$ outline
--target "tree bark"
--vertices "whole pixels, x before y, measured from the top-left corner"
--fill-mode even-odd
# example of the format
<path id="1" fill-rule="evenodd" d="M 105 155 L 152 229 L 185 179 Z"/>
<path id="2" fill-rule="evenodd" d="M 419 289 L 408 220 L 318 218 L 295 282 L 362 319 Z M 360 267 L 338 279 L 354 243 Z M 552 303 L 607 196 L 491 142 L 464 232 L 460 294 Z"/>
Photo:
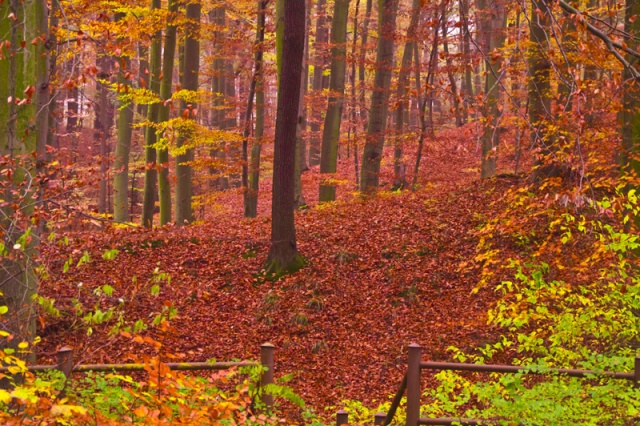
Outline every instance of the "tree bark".
<path id="1" fill-rule="evenodd" d="M 258 137 L 258 127 L 260 127 L 260 139 L 264 130 L 264 96 L 262 80 L 263 76 L 262 68 L 263 62 L 263 49 L 265 25 L 265 17 L 267 0 L 258 0 L 257 26 L 255 43 L 254 70 L 248 98 L 248 103 L 245 118 L 245 122 L 243 146 L 243 165 L 242 178 L 244 194 L 244 217 L 251 218 L 256 217 L 257 213 L 257 200 L 260 160 L 261 141 Z M 250 165 L 248 159 L 248 139 L 250 135 L 254 93 L 256 98 L 256 119 L 254 135 L 254 143 L 252 148 Z"/>
<path id="2" fill-rule="evenodd" d="M 640 176 L 640 102 L 638 95 L 640 86 L 638 80 L 633 78 L 629 69 L 625 68 L 623 78 L 627 82 L 624 88 L 623 101 L 622 126 L 622 148 L 620 157 L 621 165 L 621 171 L 624 176 L 635 176 L 637 183 L 637 177 Z M 627 41 L 629 47 L 636 51 L 640 45 L 637 40 L 638 35 L 640 35 L 640 21 L 637 19 L 640 13 L 640 3 L 636 0 L 626 0 L 625 19 L 625 32 L 631 35 Z M 626 58 L 631 63 L 633 63 L 633 58 Z"/>
<path id="3" fill-rule="evenodd" d="M 323 75 L 326 64 L 326 47 L 329 35 L 327 26 L 326 9 L 326 0 L 318 0 L 316 7 L 317 20 L 316 21 L 316 30 L 314 48 L 314 69 L 312 83 L 312 94 L 316 99 L 323 90 Z M 321 150 L 320 128 L 321 116 L 321 109 L 318 105 L 314 105 L 311 111 L 310 130 L 311 134 L 309 148 L 309 166 L 315 166 L 320 164 Z"/>
<path id="4" fill-rule="evenodd" d="M 152 227 L 155 208 L 155 203 L 157 195 L 157 175 L 156 152 L 155 145 L 157 141 L 157 129 L 152 126 L 145 127 L 145 170 L 143 200 L 142 217 L 142 225 L 148 228 Z M 149 67 L 150 76 L 149 89 L 159 97 L 160 93 L 161 67 L 161 57 L 162 31 L 157 31 L 151 40 Z M 147 115 L 147 120 L 151 123 L 158 123 L 158 113 L 160 105 L 156 102 L 148 106 Z M 151 11 L 160 9 L 161 5 L 161 0 L 152 0 L 151 5 Z"/>
<path id="5" fill-rule="evenodd" d="M 379 185 L 379 175 L 385 137 L 388 108 L 389 93 L 393 63 L 394 36 L 397 6 L 397 0 L 378 0 L 378 27 L 379 33 L 376 60 L 376 68 L 374 80 L 374 88 L 371 99 L 371 110 L 367 132 L 367 139 L 364 148 L 360 189 L 365 193 L 375 192 Z"/>
<path id="6" fill-rule="evenodd" d="M 397 98 L 398 106 L 395 112 L 396 126 L 396 135 L 394 141 L 394 181 L 392 189 L 396 190 L 406 187 L 406 166 L 403 161 L 403 151 L 405 115 L 408 107 L 409 77 L 414 49 L 416 30 L 421 11 L 420 0 L 413 0 L 412 5 L 411 19 L 407 31 L 406 40 L 398 78 L 397 93 Z"/>
<path id="7" fill-rule="evenodd" d="M 561 171 L 554 159 L 555 138 L 548 125 L 552 118 L 551 111 L 551 102 L 552 98 L 550 77 L 551 73 L 551 63 L 547 53 L 549 47 L 546 32 L 551 22 L 551 0 L 533 0 L 531 5 L 530 26 L 530 37 L 531 41 L 528 54 L 529 60 L 529 118 L 533 126 L 531 133 L 532 146 L 536 147 L 537 151 L 534 174 L 535 179 L 560 175 Z"/>
<path id="8" fill-rule="evenodd" d="M 129 222 L 129 206 L 128 187 L 129 157 L 131 144 L 133 116 L 134 110 L 131 101 L 124 104 L 120 100 L 118 108 L 117 133 L 117 139 L 113 165 L 114 169 L 114 180 L 113 185 L 114 191 L 113 204 L 114 221 L 119 222 Z M 130 58 L 123 56 L 119 59 L 120 65 L 117 80 L 117 92 L 120 97 L 130 90 L 130 81 L 127 76 L 130 72 Z"/>
<path id="9" fill-rule="evenodd" d="M 500 121 L 502 112 L 499 108 L 499 100 L 502 82 L 502 55 L 496 51 L 503 46 L 505 38 L 504 30 L 506 25 L 506 13 L 504 3 L 500 0 L 477 0 L 478 13 L 484 14 L 482 21 L 481 36 L 484 40 L 481 44 L 485 49 L 483 53 L 486 68 L 485 81 L 485 104 L 483 108 L 485 121 L 481 138 L 482 157 L 481 166 L 481 179 L 490 178 L 496 174 L 497 160 L 497 152 L 500 140 Z"/>
<path id="10" fill-rule="evenodd" d="M 169 0 L 168 6 L 169 16 L 169 20 L 165 32 L 165 37 L 164 54 L 162 64 L 162 79 L 160 85 L 160 98 L 161 102 L 159 106 L 158 117 L 158 123 L 162 124 L 169 120 L 170 110 L 168 103 L 172 95 L 172 84 L 176 45 L 176 26 L 175 21 L 178 9 L 178 4 L 177 0 Z M 160 209 L 160 226 L 170 223 L 172 214 L 171 201 L 171 190 L 169 178 L 169 156 L 168 147 L 164 147 L 157 148 L 158 176 L 158 182 Z M 167 134 L 163 135 L 166 139 Z"/>
<path id="11" fill-rule="evenodd" d="M 184 52 L 184 67 L 182 85 L 183 89 L 196 92 L 199 86 L 198 82 L 200 61 L 200 50 L 199 37 L 201 10 L 201 2 L 187 2 L 186 9 L 187 27 L 185 31 Z M 175 204 L 176 208 L 176 224 L 181 225 L 191 223 L 194 219 L 192 207 L 193 188 L 192 177 L 192 166 L 188 163 L 194 160 L 194 153 L 193 148 L 188 148 L 184 154 L 177 155 L 175 160 L 176 174 Z M 183 115 L 187 113 L 190 120 L 195 120 L 196 104 L 182 101 L 181 108 Z M 182 147 L 186 139 L 193 134 L 179 136 L 177 143 L 178 148 Z"/>
<path id="12" fill-rule="evenodd" d="M 330 93 L 324 124 L 321 151 L 320 173 L 334 175 L 337 169 L 337 158 L 340 135 L 341 122 L 343 111 L 346 68 L 346 38 L 349 4 L 349 0 L 336 0 L 331 31 L 331 71 L 329 87 Z M 331 181 L 332 177 L 328 175 L 328 181 L 320 182 L 319 193 L 319 202 L 335 201 L 336 196 L 336 185 Z"/>
<path id="13" fill-rule="evenodd" d="M 268 274 L 280 275 L 284 273 L 293 272 L 302 267 L 303 262 L 297 250 L 294 217 L 294 171 L 296 136 L 296 123 L 298 116 L 301 86 L 296 82 L 301 80 L 305 33 L 305 1 L 286 0 L 284 6 L 284 36 L 283 45 L 282 80 L 296 83 L 279 86 L 278 90 L 277 113 L 275 135 L 272 206 L 272 223 L 271 246 L 266 263 L 266 270 Z"/>

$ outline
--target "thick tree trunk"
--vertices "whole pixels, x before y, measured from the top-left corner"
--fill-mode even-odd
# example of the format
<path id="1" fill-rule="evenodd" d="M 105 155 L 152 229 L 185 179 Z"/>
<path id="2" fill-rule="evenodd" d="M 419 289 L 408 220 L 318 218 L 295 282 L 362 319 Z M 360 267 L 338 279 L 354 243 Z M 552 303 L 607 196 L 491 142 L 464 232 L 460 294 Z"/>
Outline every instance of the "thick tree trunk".
<path id="1" fill-rule="evenodd" d="M 201 6 L 200 2 L 189 2 L 186 6 L 187 29 L 185 31 L 184 54 L 184 67 L 182 85 L 183 89 L 196 92 L 199 87 L 198 83 L 200 60 L 200 48 L 198 36 L 200 24 Z M 194 150 L 190 148 L 184 154 L 176 155 L 176 187 L 175 191 L 176 219 L 176 224 L 181 225 L 191 223 L 194 219 L 192 205 L 193 189 L 191 164 L 185 164 L 194 160 Z M 184 100 L 181 104 L 181 110 L 188 113 L 191 120 L 195 120 L 193 113 L 196 109 L 196 104 L 187 104 Z M 182 134 L 178 139 L 177 145 L 179 149 L 184 143 L 186 138 Z M 194 135 L 185 135 L 189 137 Z"/>
<path id="2" fill-rule="evenodd" d="M 312 92 L 315 99 L 318 95 L 323 89 L 323 73 L 326 66 L 326 47 L 329 35 L 327 26 L 326 9 L 326 0 L 318 0 L 316 7 L 317 20 L 316 21 L 316 30 L 314 48 L 314 69 L 312 83 Z M 321 150 L 320 128 L 321 116 L 321 108 L 317 104 L 311 110 L 310 130 L 311 134 L 309 149 L 309 166 L 315 166 L 320 164 Z"/>
<path id="3" fill-rule="evenodd" d="M 336 0 L 332 23 L 331 36 L 332 52 L 330 82 L 329 86 L 330 94 L 324 124 L 321 151 L 320 173 L 334 175 L 337 169 L 337 158 L 340 135 L 341 121 L 343 112 L 346 66 L 346 38 L 349 4 L 349 0 Z M 336 196 L 336 185 L 331 181 L 334 177 L 328 176 L 328 181 L 320 182 L 319 202 L 334 201 Z"/>
<path id="4" fill-rule="evenodd" d="M 393 61 L 394 37 L 398 0 L 378 0 L 378 24 L 379 34 L 376 58 L 376 68 L 374 80 L 374 89 L 371 99 L 371 110 L 367 132 L 367 138 L 364 149 L 362 164 L 362 171 L 360 188 L 364 193 L 375 192 L 379 185 L 379 175 L 385 137 L 388 111 L 388 104 Z"/>
<path id="5" fill-rule="evenodd" d="M 169 120 L 170 112 L 169 105 L 165 103 L 172 97 L 172 84 L 176 45 L 176 32 L 177 30 L 175 22 L 178 6 L 177 0 L 169 0 L 168 6 L 169 16 L 169 22 L 165 31 L 165 39 L 164 52 L 162 66 L 162 78 L 160 86 L 160 96 L 161 102 L 159 106 L 158 121 L 161 124 Z M 169 153 L 167 147 L 161 147 L 157 149 L 158 175 L 158 182 L 160 209 L 160 225 L 164 225 L 170 222 L 172 214 L 171 203 L 171 190 L 169 176 Z"/>
<path id="6" fill-rule="evenodd" d="M 145 128 L 145 171 L 143 201 L 142 216 L 142 225 L 149 228 L 152 227 L 157 193 L 157 177 L 156 150 L 154 146 L 157 141 L 157 129 L 151 126 Z M 149 70 L 150 76 L 149 89 L 158 96 L 160 96 L 161 64 L 161 55 L 162 31 L 157 31 L 153 36 L 151 42 L 150 51 Z M 158 123 L 158 118 L 159 104 L 155 103 L 148 106 L 147 119 L 150 123 Z M 151 5 L 151 10 L 161 8 L 161 0 L 152 0 Z"/>
<path id="7" fill-rule="evenodd" d="M 254 45 L 255 52 L 254 61 L 254 71 L 251 83 L 245 120 L 243 147 L 243 167 L 242 178 L 244 193 L 244 217 L 251 218 L 256 217 L 257 213 L 257 200 L 260 160 L 261 139 L 264 129 L 264 109 L 263 74 L 262 70 L 263 60 L 263 49 L 267 0 L 258 0 L 258 8 L 256 37 Z M 248 155 L 248 139 L 250 135 L 251 117 L 253 105 L 254 92 L 256 99 L 256 119 L 254 135 L 254 143 L 252 148 L 250 164 L 247 157 Z"/>
<path id="8" fill-rule="evenodd" d="M 274 157 L 272 208 L 272 222 L 271 245 L 266 264 L 266 273 L 278 275 L 294 271 L 302 267 L 303 261 L 297 251 L 294 218 L 294 171 L 296 136 L 296 123 L 298 116 L 301 87 L 298 83 L 301 80 L 305 33 L 305 1 L 286 0 L 284 7 L 284 38 L 283 43 L 282 80 L 296 83 L 279 85 L 278 94 Z"/>

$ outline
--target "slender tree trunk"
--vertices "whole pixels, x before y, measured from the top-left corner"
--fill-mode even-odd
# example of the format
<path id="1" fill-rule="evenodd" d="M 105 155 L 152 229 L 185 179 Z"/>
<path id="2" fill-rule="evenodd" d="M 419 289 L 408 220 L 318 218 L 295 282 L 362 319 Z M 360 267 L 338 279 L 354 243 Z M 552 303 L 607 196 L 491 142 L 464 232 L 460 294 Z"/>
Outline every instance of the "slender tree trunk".
<path id="1" fill-rule="evenodd" d="M 178 4 L 177 0 L 169 0 L 168 6 L 169 16 L 169 21 L 165 33 L 165 38 L 164 53 L 162 65 L 162 78 L 160 86 L 160 98 L 162 102 L 159 106 L 158 121 L 161 124 L 169 120 L 170 113 L 170 109 L 167 103 L 172 95 L 172 84 L 176 45 L 176 26 L 175 21 L 178 9 Z M 159 147 L 157 150 L 158 174 L 158 182 L 160 209 L 160 226 L 170 223 L 172 214 L 171 203 L 171 190 L 169 178 L 169 153 L 167 147 Z M 167 138 L 168 134 L 165 133 L 164 137 Z"/>
<path id="2" fill-rule="evenodd" d="M 200 47 L 198 35 L 200 27 L 201 7 L 200 2 L 189 2 L 186 6 L 187 29 L 185 31 L 184 54 L 184 67 L 182 85 L 183 89 L 196 92 L 199 86 L 198 82 L 200 61 Z M 178 225 L 188 224 L 194 220 L 192 205 L 193 190 L 192 175 L 192 167 L 188 163 L 194 160 L 194 148 L 188 148 L 185 153 L 176 156 L 176 187 L 175 191 L 176 221 Z M 183 114 L 187 113 L 191 120 L 195 120 L 196 104 L 188 104 L 183 101 L 181 107 Z M 177 148 L 182 147 L 186 139 L 181 135 L 178 139 Z M 194 136 L 190 133 L 186 138 Z"/>
<path id="3" fill-rule="evenodd" d="M 256 37 L 254 45 L 255 52 L 254 61 L 254 72 L 251 83 L 245 120 L 245 124 L 243 146 L 243 172 L 242 177 L 244 193 L 244 217 L 251 218 L 256 217 L 257 213 L 257 202 L 261 147 L 261 138 L 264 131 L 264 107 L 263 74 L 262 70 L 263 60 L 263 49 L 267 0 L 258 0 L 258 8 Z M 248 152 L 248 139 L 250 135 L 251 115 L 253 108 L 253 103 L 254 93 L 256 93 L 256 119 L 254 135 L 254 143 L 252 148 L 250 165 L 247 158 Z"/>
<path id="4" fill-rule="evenodd" d="M 379 185 L 379 175 L 385 137 L 388 109 L 389 92 L 393 65 L 393 55 L 396 14 L 398 4 L 397 0 L 378 0 L 378 24 L 379 33 L 376 60 L 376 70 L 374 80 L 374 89 L 371 99 L 371 112 L 367 132 L 367 138 L 363 153 L 361 183 L 360 190 L 367 193 L 376 191 Z"/>
<path id="5" fill-rule="evenodd" d="M 111 126 L 111 111 L 112 106 L 108 96 L 109 91 L 107 82 L 111 79 L 111 57 L 103 56 L 97 59 L 99 72 L 97 75 L 98 80 L 97 87 L 99 101 L 96 110 L 96 115 L 94 123 L 94 139 L 99 143 L 100 169 L 100 181 L 99 186 L 98 209 L 99 213 L 107 213 L 108 207 L 107 192 L 108 179 L 107 181 L 108 158 L 108 142 Z"/>
<path id="6" fill-rule="evenodd" d="M 418 43 L 414 43 L 414 63 L 415 83 L 418 101 L 420 125 L 421 125 L 415 164 L 414 169 L 412 185 L 412 192 L 416 189 L 418 174 L 422 156 L 424 141 L 427 130 L 427 125 L 425 109 L 426 109 L 426 100 L 421 87 L 420 53 L 419 55 Z"/>
<path id="7" fill-rule="evenodd" d="M 326 0 L 318 0 L 316 7 L 317 20 L 316 21 L 316 33 L 314 47 L 314 69 L 312 83 L 312 92 L 315 98 L 323 91 L 323 75 L 326 64 L 326 45 L 328 42 L 328 33 L 326 13 Z M 315 166 L 320 164 L 321 150 L 320 128 L 321 116 L 321 109 L 318 105 L 314 105 L 311 112 L 310 131 L 311 133 L 309 151 L 309 166 Z"/>
<path id="8" fill-rule="evenodd" d="M 403 161 L 403 149 L 404 133 L 405 115 L 408 107 L 409 77 L 414 49 L 416 30 L 420 15 L 420 0 L 413 0 L 412 5 L 411 19 L 408 27 L 405 45 L 398 78 L 397 95 L 398 106 L 395 112 L 396 126 L 396 136 L 394 140 L 394 181 L 392 189 L 395 190 L 404 188 L 406 184 L 406 166 Z"/>
<path id="9" fill-rule="evenodd" d="M 155 145 L 157 141 L 157 129 L 152 126 L 145 127 L 145 171 L 143 201 L 142 216 L 142 225 L 149 228 L 152 227 L 157 193 L 157 176 L 156 153 Z M 149 89 L 159 97 L 160 93 L 161 67 L 161 55 L 162 31 L 157 31 L 151 40 L 149 69 L 150 75 Z M 159 104 L 155 103 L 148 106 L 147 119 L 150 123 L 158 123 Z M 161 5 L 161 0 L 152 0 L 151 5 L 151 10 L 160 9 Z"/>
<path id="10" fill-rule="evenodd" d="M 130 221 L 129 212 L 128 181 L 129 167 L 129 157 L 131 145 L 133 117 L 134 110 L 133 105 L 129 102 L 123 104 L 120 100 L 118 108 L 117 135 L 116 147 L 114 157 L 114 180 L 113 184 L 114 192 L 114 207 L 113 205 L 114 219 L 117 222 L 126 222 Z M 119 59 L 120 65 L 117 78 L 118 94 L 121 97 L 130 91 L 130 82 L 128 76 L 130 73 L 130 59 L 124 56 Z"/>
<path id="11" fill-rule="evenodd" d="M 464 124 L 458 92 L 457 85 L 453 71 L 453 60 L 449 53 L 447 34 L 448 30 L 447 20 L 446 17 L 442 21 L 443 50 L 446 60 L 446 69 L 451 89 L 452 101 L 454 112 L 456 127 L 460 127 Z"/>
<path id="12" fill-rule="evenodd" d="M 534 172 L 534 178 L 538 179 L 551 176 L 559 176 L 562 172 L 554 160 L 555 138 L 548 125 L 552 118 L 551 111 L 551 102 L 552 98 L 550 77 L 551 73 L 551 63 L 547 53 L 549 47 L 546 32 L 551 22 L 551 0 L 533 0 L 531 5 L 530 26 L 530 37 L 531 41 L 528 55 L 529 59 L 529 117 L 533 127 L 531 131 L 532 144 L 538 151 L 536 158 L 536 168 Z"/>
<path id="13" fill-rule="evenodd" d="M 308 33 L 306 27 L 307 19 L 305 19 L 305 42 L 303 58 L 303 70 L 301 74 L 300 87 L 300 96 L 298 117 L 296 129 L 296 148 L 295 159 L 294 182 L 294 208 L 298 209 L 306 207 L 306 203 L 302 191 L 302 173 L 306 162 L 303 155 L 304 145 L 303 133 L 305 125 L 305 110 L 306 112 L 305 102 L 306 88 L 308 79 L 306 62 L 308 45 Z"/>
<path id="14" fill-rule="evenodd" d="M 498 54 L 494 55 L 503 46 L 505 38 L 506 14 L 504 3 L 499 0 L 477 0 L 478 12 L 485 14 L 482 24 L 481 34 L 484 39 L 483 45 L 486 49 L 483 53 L 485 60 L 486 73 L 485 78 L 485 95 L 484 116 L 485 120 L 481 142 L 482 151 L 481 174 L 481 179 L 490 178 L 496 174 L 497 152 L 500 140 L 500 123 L 502 112 L 499 108 L 499 100 L 502 82 L 502 55 Z"/>
<path id="15" fill-rule="evenodd" d="M 323 131 L 320 168 L 320 173 L 332 175 L 336 173 L 337 167 L 337 158 L 344 99 L 346 64 L 346 38 L 349 4 L 349 0 L 336 0 L 332 23 L 331 36 L 332 51 L 330 83 L 329 87 L 330 93 Z M 334 201 L 336 196 L 336 185 L 331 181 L 332 177 L 328 176 L 328 181 L 321 182 L 319 199 L 321 202 Z"/>
<path id="16" fill-rule="evenodd" d="M 352 58 L 350 82 L 351 80 L 351 113 L 350 134 L 352 137 L 352 142 L 354 157 L 354 161 L 355 181 L 357 186 L 359 182 L 358 145 L 357 106 L 356 85 L 356 51 L 358 35 L 358 23 L 360 0 L 356 0 L 356 4 L 355 8 L 351 56 Z"/>
<path id="17" fill-rule="evenodd" d="M 297 251 L 294 218 L 294 171 L 296 136 L 296 122 L 299 114 L 300 86 L 297 82 L 301 80 L 305 33 L 305 2 L 287 0 L 284 5 L 284 30 L 282 72 L 282 81 L 296 82 L 296 84 L 283 84 L 278 87 L 278 94 L 274 160 L 272 206 L 272 223 L 271 246 L 266 264 L 267 273 L 278 275 L 294 271 L 302 267 L 303 261 Z"/>
<path id="18" fill-rule="evenodd" d="M 358 62 L 359 62 L 358 69 L 359 103 L 360 120 L 363 126 L 363 131 L 366 132 L 368 123 L 368 111 L 366 105 L 366 55 L 368 48 L 368 39 L 369 25 L 371 18 L 372 4 L 373 0 L 367 0 L 365 14 L 365 18 L 363 24 L 363 29 L 361 39 L 361 50 Z"/>
<path id="19" fill-rule="evenodd" d="M 470 46 L 470 31 L 468 22 L 469 10 L 469 0 L 459 0 L 459 10 L 462 23 L 462 51 L 465 63 L 464 76 L 464 89 L 460 90 L 465 92 L 463 96 L 465 106 L 463 112 L 463 118 L 466 123 L 468 120 L 468 111 L 470 103 L 470 99 L 474 96 L 473 90 L 472 71 L 473 67 L 472 62 Z"/>

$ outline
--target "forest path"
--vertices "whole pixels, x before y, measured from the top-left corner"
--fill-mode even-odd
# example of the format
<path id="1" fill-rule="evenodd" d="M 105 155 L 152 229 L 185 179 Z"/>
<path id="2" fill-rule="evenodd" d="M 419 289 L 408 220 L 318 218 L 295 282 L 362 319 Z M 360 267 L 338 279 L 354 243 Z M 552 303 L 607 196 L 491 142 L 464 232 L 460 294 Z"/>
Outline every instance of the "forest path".
<path id="1" fill-rule="evenodd" d="M 424 345 L 424 359 L 447 360 L 449 345 L 469 349 L 490 340 L 491 331 L 486 325 L 486 312 L 497 295 L 487 289 L 472 294 L 480 273 L 461 264 L 473 264 L 477 240 L 473 232 L 500 206 L 492 205 L 511 182 L 501 181 L 476 182 L 472 155 L 460 155 L 441 164 L 434 153 L 425 168 L 421 189 L 415 192 L 383 193 L 366 201 L 353 196 L 344 201 L 299 212 L 296 220 L 299 250 L 310 262 L 302 271 L 272 283 L 255 276 L 269 249 L 270 222 L 266 214 L 250 221 L 219 214 L 202 224 L 184 228 L 172 227 L 159 230 L 117 230 L 110 233 L 83 233 L 72 236 L 70 246 L 61 250 L 50 245 L 47 254 L 54 281 L 45 285 L 42 293 L 61 298 L 57 305 L 68 314 L 62 319 L 46 318 L 41 350 L 52 351 L 58 344 L 74 345 L 87 361 L 123 361 L 141 348 L 121 337 L 105 341 L 105 331 L 98 328 L 88 339 L 81 329 L 68 329 L 71 313 L 70 298 L 82 292 L 86 306 L 96 299 L 90 292 L 97 286 L 110 283 L 115 289 L 114 298 L 124 298 L 128 321 L 147 317 L 161 310 L 166 300 L 178 308 L 174 335 L 163 336 L 164 350 L 188 360 L 256 359 L 260 343 L 271 341 L 276 347 L 276 376 L 293 373 L 291 385 L 312 407 L 337 406 L 345 399 L 381 402 L 396 390 L 405 368 L 407 344 L 414 342 Z M 170 285 L 162 284 L 159 297 L 149 296 L 150 279 L 156 267 L 172 276 Z M 95 260 L 90 264 L 61 274 L 62 262 L 70 256 L 76 260 L 87 249 Z M 102 251 L 115 247 L 121 251 L 113 262 L 101 260 Z M 317 172 L 311 171 L 304 179 L 317 179 Z M 106 299 L 101 308 L 117 304 Z"/>

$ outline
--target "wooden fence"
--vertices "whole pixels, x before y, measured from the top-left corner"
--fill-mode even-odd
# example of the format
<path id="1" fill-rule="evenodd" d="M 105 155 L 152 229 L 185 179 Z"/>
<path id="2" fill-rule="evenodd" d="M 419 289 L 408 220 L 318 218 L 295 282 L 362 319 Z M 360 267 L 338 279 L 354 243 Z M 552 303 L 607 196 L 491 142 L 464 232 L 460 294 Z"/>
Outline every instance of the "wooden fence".
<path id="1" fill-rule="evenodd" d="M 594 376 L 633 381 L 637 386 L 640 382 L 640 356 L 636 356 L 634 363 L 634 371 L 629 373 L 623 372 L 599 372 L 591 370 L 557 369 L 551 369 L 537 370 L 531 367 L 504 365 L 476 364 L 437 362 L 425 362 L 421 361 L 422 353 L 421 345 L 411 344 L 408 349 L 408 365 L 406 373 L 395 396 L 388 413 L 376 413 L 372 422 L 376 426 L 388 426 L 394 418 L 402 398 L 406 392 L 406 426 L 427 425 L 450 425 L 454 424 L 467 425 L 491 424 L 491 421 L 485 420 L 454 418 L 420 418 L 421 376 L 421 370 L 443 370 L 497 373 L 519 373 L 536 375 L 555 374 L 562 374 L 570 377 L 587 378 Z M 339 411 L 336 416 L 336 426 L 348 425 L 348 414 L 344 411 Z"/>
<path id="2" fill-rule="evenodd" d="M 74 353 L 72 348 L 65 347 L 57 350 L 57 364 L 53 365 L 33 365 L 26 367 L 30 371 L 40 371 L 59 370 L 65 375 L 66 379 L 65 387 L 70 383 L 74 372 L 125 372 L 144 371 L 146 365 L 133 363 L 125 364 L 84 364 L 74 365 Z M 270 343 L 263 343 L 260 348 L 260 361 L 220 362 L 211 363 L 209 362 L 198 362 L 166 363 L 165 365 L 171 370 L 189 371 L 222 370 L 227 370 L 236 367 L 258 366 L 261 365 L 267 367 L 267 370 L 262 373 L 260 387 L 274 383 L 274 358 L 275 346 Z M 270 409 L 273 405 L 273 396 L 263 392 L 261 398 L 262 402 Z M 9 372 L 9 367 L 4 366 L 0 368 L 0 373 L 5 373 Z"/>

